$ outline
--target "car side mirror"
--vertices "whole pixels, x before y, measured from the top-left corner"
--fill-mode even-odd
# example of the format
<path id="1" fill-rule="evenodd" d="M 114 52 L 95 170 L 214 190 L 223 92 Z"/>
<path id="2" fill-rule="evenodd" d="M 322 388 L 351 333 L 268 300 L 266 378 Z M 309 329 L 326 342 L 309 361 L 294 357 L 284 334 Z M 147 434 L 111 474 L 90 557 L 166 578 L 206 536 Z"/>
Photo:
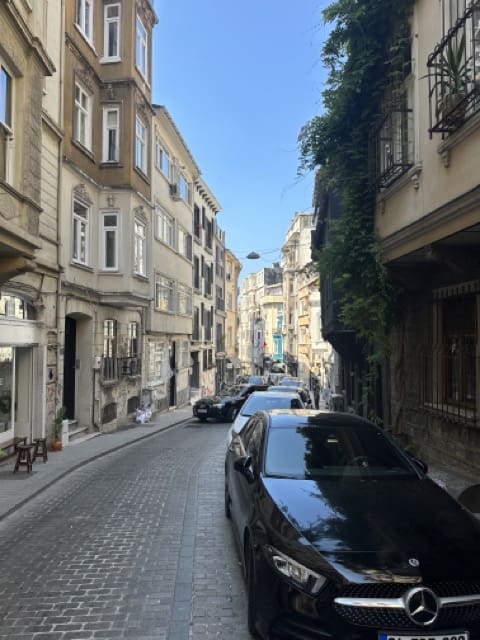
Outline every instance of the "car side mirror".
<path id="1" fill-rule="evenodd" d="M 248 455 L 246 456 L 242 456 L 238 458 L 234 461 L 234 469 L 242 474 L 246 478 L 249 483 L 254 481 L 254 475 L 252 467 L 253 459 L 252 461 L 252 456 Z"/>
<path id="2" fill-rule="evenodd" d="M 428 473 L 428 464 L 419 458 L 415 456 L 411 453 L 407 451 L 406 452 L 406 453 L 415 466 L 423 473 L 426 474 Z"/>

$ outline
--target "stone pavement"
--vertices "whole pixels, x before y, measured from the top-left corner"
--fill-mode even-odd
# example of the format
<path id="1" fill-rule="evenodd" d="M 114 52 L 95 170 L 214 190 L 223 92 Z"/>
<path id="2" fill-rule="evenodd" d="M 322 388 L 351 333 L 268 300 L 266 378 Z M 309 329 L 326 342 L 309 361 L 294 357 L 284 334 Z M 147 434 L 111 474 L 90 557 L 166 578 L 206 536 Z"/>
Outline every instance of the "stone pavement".
<path id="1" fill-rule="evenodd" d="M 78 468 L 113 451 L 120 449 L 132 443 L 149 437 L 155 433 L 192 418 L 192 408 L 190 404 L 186 406 L 154 415 L 151 422 L 143 424 L 132 424 L 125 428 L 115 432 L 104 434 L 97 434 L 93 437 L 72 442 L 60 452 L 48 452 L 48 460 L 45 464 L 39 457 L 35 463 L 33 473 L 27 473 L 22 467 L 17 473 L 13 473 L 15 462 L 14 456 L 0 463 L 0 521 L 24 504 L 35 497 L 54 483 Z"/>

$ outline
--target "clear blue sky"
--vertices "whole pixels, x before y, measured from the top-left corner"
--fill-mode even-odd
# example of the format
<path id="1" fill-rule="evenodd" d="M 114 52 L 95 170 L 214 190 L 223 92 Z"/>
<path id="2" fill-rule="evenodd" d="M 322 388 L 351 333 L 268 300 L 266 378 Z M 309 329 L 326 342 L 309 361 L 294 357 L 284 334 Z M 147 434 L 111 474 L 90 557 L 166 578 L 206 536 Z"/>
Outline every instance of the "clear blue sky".
<path id="1" fill-rule="evenodd" d="M 222 210 L 217 217 L 220 227 L 226 231 L 226 245 L 243 263 L 241 278 L 268 265 L 281 257 L 279 249 L 284 242 L 287 229 L 295 212 L 311 210 L 313 187 L 313 175 L 297 178 L 298 156 L 297 137 L 302 125 L 321 111 L 321 95 L 327 75 L 320 62 L 320 53 L 326 34 L 321 12 L 328 3 L 324 0 L 244 0 L 240 3 L 227 0 L 155 0 L 154 5 L 160 22 L 154 29 L 153 68 L 153 100 L 166 106 L 200 167 L 203 177 L 221 204 Z M 262 253 L 260 260 L 246 260 L 245 255 L 252 250 Z"/>

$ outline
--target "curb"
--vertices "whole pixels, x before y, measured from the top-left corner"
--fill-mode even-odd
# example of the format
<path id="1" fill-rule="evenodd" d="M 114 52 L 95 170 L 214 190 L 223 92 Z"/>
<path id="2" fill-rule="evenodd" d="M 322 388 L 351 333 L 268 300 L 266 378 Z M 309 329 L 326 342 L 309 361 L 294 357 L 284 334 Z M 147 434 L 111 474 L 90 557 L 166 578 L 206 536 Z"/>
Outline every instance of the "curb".
<path id="1" fill-rule="evenodd" d="M 53 485 L 68 475 L 80 468 L 103 457 L 167 430 L 185 423 L 190 422 L 191 418 L 187 418 L 163 427 L 160 427 L 150 433 L 145 434 L 126 442 L 84 459 L 61 473 L 53 479 L 33 493 L 16 504 L 0 515 L 0 522 L 1 522 L 26 504 L 48 489 Z"/>

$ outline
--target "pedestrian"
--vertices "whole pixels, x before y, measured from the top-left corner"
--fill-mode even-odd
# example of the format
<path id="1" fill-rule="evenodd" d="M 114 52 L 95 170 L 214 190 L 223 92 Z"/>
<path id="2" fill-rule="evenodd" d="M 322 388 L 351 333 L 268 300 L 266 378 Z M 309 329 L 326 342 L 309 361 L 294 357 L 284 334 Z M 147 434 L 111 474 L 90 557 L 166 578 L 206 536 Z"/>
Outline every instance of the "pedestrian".
<path id="1" fill-rule="evenodd" d="M 314 385 L 314 403 L 315 409 L 319 409 L 320 391 L 320 387 L 318 379 L 316 379 Z"/>

